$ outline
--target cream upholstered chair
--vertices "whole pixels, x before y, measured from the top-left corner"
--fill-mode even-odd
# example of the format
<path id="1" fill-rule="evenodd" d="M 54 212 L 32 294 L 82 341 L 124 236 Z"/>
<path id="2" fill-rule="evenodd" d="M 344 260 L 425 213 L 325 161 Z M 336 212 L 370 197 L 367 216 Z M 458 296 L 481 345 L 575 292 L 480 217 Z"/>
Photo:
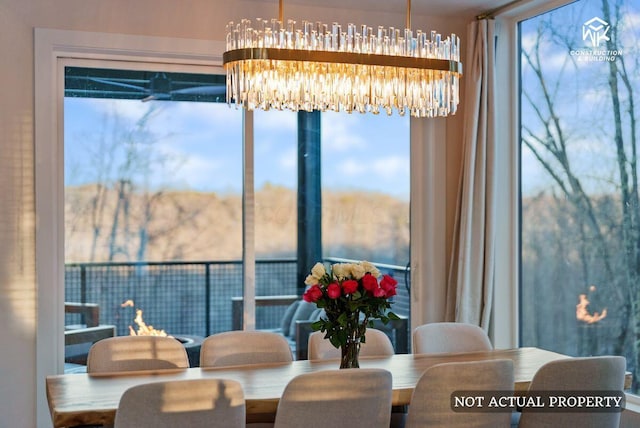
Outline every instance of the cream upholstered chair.
<path id="1" fill-rule="evenodd" d="M 494 360 L 438 364 L 427 369 L 420 378 L 413 392 L 406 422 L 405 428 L 465 428 L 484 427 L 488 428 L 503 427 L 509 427 L 511 419 L 511 412 L 453 412 L 451 405 L 451 394 L 456 391 L 513 391 L 514 385 L 514 376 L 513 361 L 505 359 Z"/>
<path id="2" fill-rule="evenodd" d="M 170 369 L 175 368 L 189 368 L 189 362 L 188 357 L 183 345 L 177 340 L 171 337 L 149 336 L 123 336 L 104 339 L 97 342 L 90 348 L 87 360 L 87 373 L 126 371 Z"/>
<path id="3" fill-rule="evenodd" d="M 424 324 L 415 328 L 412 334 L 413 352 L 417 354 L 445 353 L 450 352 L 468 352 L 488 350 L 494 349 L 486 333 L 479 327 L 471 324 L 448 322 Z"/>
<path id="4" fill-rule="evenodd" d="M 542 366 L 535 374 L 529 387 L 529 394 L 533 394 L 537 391 L 550 391 L 557 395 L 562 391 L 615 391 L 622 392 L 624 387 L 626 361 L 624 357 L 618 356 L 602 356 L 600 357 L 590 357 L 574 358 L 552 361 Z M 617 428 L 620 423 L 620 412 L 588 412 L 584 413 L 568 412 L 530 412 L 525 406 L 522 410 L 518 427 L 525 428 L 579 427 L 584 428 Z"/>
<path id="5" fill-rule="evenodd" d="M 115 419 L 115 428 L 171 428 L 178 427 L 201 428 L 244 428 L 246 416 L 245 402 L 242 387 L 237 381 L 221 379 L 194 379 L 188 380 L 157 382 L 135 386 L 125 391 L 119 403 Z"/>
<path id="6" fill-rule="evenodd" d="M 291 349 L 287 340 L 281 335 L 277 333 L 264 331 L 230 331 L 212 335 L 206 338 L 201 345 L 200 362 L 200 367 L 214 367 L 249 364 L 285 362 L 291 362 L 293 358 Z"/>
<path id="7" fill-rule="evenodd" d="M 325 428 L 329 427 L 370 428 L 388 428 L 390 421 L 392 386 L 392 377 L 390 372 L 380 369 L 337 369 L 299 375 L 291 380 L 285 389 L 279 402 L 275 420 L 275 428 Z"/>
<path id="8" fill-rule="evenodd" d="M 390 339 L 385 333 L 379 330 L 368 328 L 365 334 L 366 342 L 361 345 L 360 356 L 387 356 L 394 355 L 395 352 Z M 308 354 L 309 360 L 337 359 L 341 358 L 341 353 L 340 349 L 334 347 L 329 340 L 324 338 L 325 333 L 317 331 L 309 335 L 308 346 Z"/>

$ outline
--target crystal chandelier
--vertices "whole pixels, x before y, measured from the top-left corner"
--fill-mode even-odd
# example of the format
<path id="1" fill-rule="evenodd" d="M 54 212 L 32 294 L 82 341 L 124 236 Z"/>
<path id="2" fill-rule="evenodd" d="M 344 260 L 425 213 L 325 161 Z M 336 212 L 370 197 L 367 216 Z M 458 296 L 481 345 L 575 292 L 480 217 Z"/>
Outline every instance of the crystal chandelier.
<path id="1" fill-rule="evenodd" d="M 249 109 L 288 109 L 294 111 L 327 110 L 378 114 L 382 109 L 389 115 L 395 109 L 401 116 L 407 112 L 416 117 L 447 116 L 456 112 L 459 101 L 459 78 L 462 73 L 460 58 L 460 40 L 454 33 L 445 38 L 435 32 L 412 31 L 410 27 L 410 0 L 407 7 L 407 28 L 403 29 L 378 27 L 375 31 L 372 27 L 349 24 L 344 28 L 335 22 L 331 25 L 303 21 L 299 28 L 291 19 L 284 25 L 282 17 L 282 0 L 280 0 L 280 19 L 259 20 L 254 23 L 246 18 L 235 24 L 231 21 L 227 26 L 226 51 L 222 57 L 226 72 L 227 102 Z"/>

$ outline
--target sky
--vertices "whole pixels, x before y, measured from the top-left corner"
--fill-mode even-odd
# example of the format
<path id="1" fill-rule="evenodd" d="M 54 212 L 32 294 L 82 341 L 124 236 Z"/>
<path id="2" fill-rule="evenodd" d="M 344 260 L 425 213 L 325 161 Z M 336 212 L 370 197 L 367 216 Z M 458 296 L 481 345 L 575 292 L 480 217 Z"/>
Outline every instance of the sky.
<path id="1" fill-rule="evenodd" d="M 209 103 L 65 98 L 65 181 L 67 186 L 98 182 L 100 173 L 112 177 L 137 169 L 135 179 L 153 186 L 186 190 L 240 193 L 242 188 L 242 111 L 222 103 Z M 381 192 L 409 200 L 409 117 L 326 112 L 322 114 L 322 186 L 331 189 L 353 189 Z M 295 189 L 297 185 L 297 114 L 289 111 L 256 111 L 254 118 L 255 145 L 254 150 L 255 188 L 259 189 L 267 183 Z M 136 123 L 151 110 L 151 119 L 136 131 Z M 138 167 L 123 168 L 127 160 Z M 114 141 L 121 143 L 112 151 Z M 125 141 L 136 141 L 128 146 Z M 129 129 L 129 137 L 123 134 Z M 151 160 L 151 165 L 142 165 Z"/>
<path id="2" fill-rule="evenodd" d="M 606 50 L 604 41 L 594 48 L 589 37 L 583 39 L 586 24 L 594 18 L 602 19 L 602 0 L 583 0 L 523 22 L 521 26 L 523 50 L 531 52 L 536 45 L 539 50 L 545 83 L 554 103 L 562 129 L 567 141 L 567 149 L 572 168 L 581 179 L 583 186 L 591 193 L 607 193 L 615 189 L 615 182 L 619 183 L 613 125 L 615 121 L 612 111 L 611 91 L 608 85 L 609 63 L 590 56 L 592 52 Z M 629 83 L 634 88 L 636 100 L 636 121 L 640 113 L 637 106 L 640 89 L 640 2 L 635 1 L 618 1 L 621 19 L 618 28 L 619 43 L 622 47 L 621 55 L 632 78 Z M 532 195 L 550 187 L 551 178 L 528 148 L 522 148 L 522 191 L 524 195 Z M 522 89 L 531 96 L 537 107 L 545 111 L 541 88 L 533 72 L 523 59 L 522 64 Z M 521 114 L 523 125 L 533 130 L 536 135 L 544 137 L 543 127 L 530 103 L 523 97 Z M 625 92 L 622 88 L 620 92 L 623 105 L 622 129 L 629 130 L 625 109 L 627 100 L 624 96 Z M 539 40 L 537 34 L 540 26 L 544 24 L 544 36 Z M 630 134 L 624 134 L 625 142 L 631 141 Z M 612 6 L 617 0 L 608 0 Z"/>
<path id="3" fill-rule="evenodd" d="M 138 170 L 147 171 L 134 177 L 154 187 L 240 193 L 242 188 L 242 112 L 221 103 L 209 103 L 67 98 L 65 102 L 65 179 L 68 186 L 99 181 L 98 175 L 108 170 L 107 176 L 114 177 L 125 156 L 122 144 L 110 159 L 109 141 L 126 141 L 121 132 L 134 128 L 136 121 L 152 109 L 152 118 L 144 129 L 135 133 L 133 140 L 141 142 L 128 153 L 137 154 Z M 610 97 L 606 82 L 608 63 L 600 61 L 576 61 L 569 48 L 558 48 L 558 36 L 566 37 L 575 50 L 590 49 L 589 40 L 582 40 L 584 23 L 595 17 L 601 17 L 601 0 L 583 0 L 522 23 L 522 46 L 527 50 L 534 46 L 540 21 L 548 21 L 547 34 L 539 44 L 546 81 L 550 84 L 563 128 L 569 137 L 569 150 L 573 167 L 583 179 L 583 183 L 591 192 L 607 192 L 615 181 L 615 153 L 612 141 Z M 322 183 L 325 188 L 377 191 L 409 200 L 409 118 L 392 115 L 352 114 L 328 112 L 322 114 Z M 295 189 L 297 169 L 296 114 L 288 111 L 255 111 L 255 186 L 257 190 L 268 183 Z M 621 1 L 622 22 L 619 36 L 624 47 L 622 54 L 630 70 L 640 69 L 640 2 Z M 522 152 L 522 190 L 524 195 L 535 194 L 550 186 L 550 176 L 526 147 Z M 539 134 L 542 128 L 531 107 L 524 99 L 522 106 L 523 123 Z M 539 89 L 531 72 L 523 63 L 522 84 L 526 91 L 539 96 Z M 640 82 L 636 71 L 635 90 L 640 95 Z M 152 161 L 142 167 L 140 158 Z"/>

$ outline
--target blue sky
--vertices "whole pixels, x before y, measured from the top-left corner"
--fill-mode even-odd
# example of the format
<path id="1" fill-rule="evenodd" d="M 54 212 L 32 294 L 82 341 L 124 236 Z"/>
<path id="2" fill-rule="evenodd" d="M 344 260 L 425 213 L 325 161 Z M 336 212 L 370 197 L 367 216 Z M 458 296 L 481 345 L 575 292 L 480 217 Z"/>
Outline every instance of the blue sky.
<path id="1" fill-rule="evenodd" d="M 583 40 L 583 24 L 596 17 L 603 18 L 601 0 L 585 0 L 570 4 L 542 16 L 525 21 L 521 25 L 523 50 L 531 50 L 537 43 L 540 53 L 545 83 L 554 100 L 563 132 L 567 140 L 567 149 L 573 171 L 577 173 L 589 193 L 609 193 L 618 181 L 616 150 L 613 139 L 613 127 L 614 121 L 611 105 L 611 92 L 608 84 L 609 64 L 605 61 L 579 61 L 570 51 L 588 51 L 593 49 L 589 40 Z M 636 100 L 636 119 L 638 113 L 637 98 L 640 93 L 640 75 L 638 71 L 640 60 L 640 1 L 620 1 L 619 41 L 623 48 L 622 56 L 632 77 L 631 84 L 634 88 Z M 548 174 L 529 150 L 524 148 L 522 152 L 522 179 L 523 195 L 534 194 L 551 186 L 551 180 Z M 522 87 L 535 98 L 537 107 L 544 106 L 541 95 L 541 90 L 531 70 L 523 62 Z M 522 115 L 524 125 L 530 128 L 538 135 L 543 136 L 543 127 L 536 118 L 534 111 L 523 96 Z M 537 42 L 537 30 L 541 22 L 545 22 L 548 27 L 541 42 Z M 563 44 L 560 38 L 564 38 L 570 42 L 571 50 Z M 629 129 L 627 117 L 623 117 L 623 129 Z M 625 135 L 626 142 L 630 140 L 629 135 Z M 607 49 L 599 46 L 596 50 Z M 621 101 L 626 102 L 624 96 Z"/>
<path id="2" fill-rule="evenodd" d="M 138 149 L 148 159 L 155 159 L 147 174 L 136 174 L 138 180 L 149 180 L 150 185 L 179 189 L 191 189 L 199 191 L 240 192 L 242 183 L 242 112 L 224 104 L 177 102 L 67 98 L 65 102 L 65 179 L 67 186 L 95 182 L 98 174 L 108 162 L 109 143 L 101 140 L 101 135 L 111 141 L 124 141 L 122 136 L 113 137 L 116 130 L 133 129 L 136 121 L 152 108 L 156 110 L 145 131 L 137 134 Z M 408 199 L 409 187 L 409 136 L 408 117 L 352 114 L 327 112 L 322 115 L 322 138 L 323 186 L 332 189 L 354 189 L 381 192 Z M 287 111 L 256 111 L 254 119 L 255 131 L 255 185 L 258 189 L 266 183 L 297 188 L 297 114 Z M 121 144 L 107 175 L 115 176 L 116 164 L 122 164 L 125 157 Z"/>

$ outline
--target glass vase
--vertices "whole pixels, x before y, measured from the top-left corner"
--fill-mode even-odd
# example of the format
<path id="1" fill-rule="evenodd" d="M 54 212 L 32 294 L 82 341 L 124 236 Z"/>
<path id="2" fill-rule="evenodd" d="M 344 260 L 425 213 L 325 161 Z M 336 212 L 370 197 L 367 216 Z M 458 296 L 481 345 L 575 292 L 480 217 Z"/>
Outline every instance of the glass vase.
<path id="1" fill-rule="evenodd" d="M 345 344 L 341 346 L 341 360 L 340 369 L 353 368 L 359 368 L 360 337 L 353 337 L 350 334 Z"/>

